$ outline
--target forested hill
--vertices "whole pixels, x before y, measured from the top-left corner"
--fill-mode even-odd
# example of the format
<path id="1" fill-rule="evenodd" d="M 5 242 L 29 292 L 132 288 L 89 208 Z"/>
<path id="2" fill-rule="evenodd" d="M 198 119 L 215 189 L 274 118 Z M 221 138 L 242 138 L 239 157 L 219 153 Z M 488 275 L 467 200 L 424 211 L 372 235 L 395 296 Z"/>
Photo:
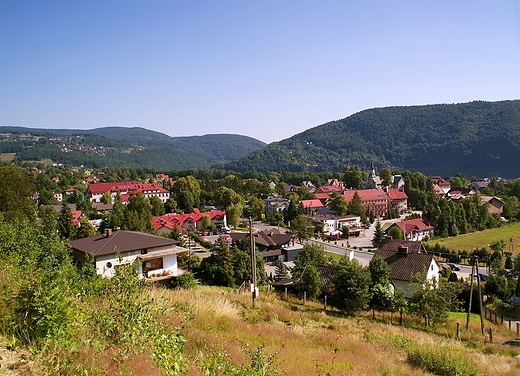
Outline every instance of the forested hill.
<path id="1" fill-rule="evenodd" d="M 15 161 L 30 161 L 47 159 L 70 166 L 109 167 L 145 167 L 159 170 L 207 168 L 216 163 L 229 162 L 261 148 L 267 144 L 250 137 L 232 134 L 220 134 L 184 137 L 173 137 L 157 132 L 141 128 L 107 127 L 90 130 L 54 129 L 41 129 L 17 127 L 0 127 L 0 153 L 15 153 Z"/>
<path id="2" fill-rule="evenodd" d="M 520 177 L 520 99 L 511 101 L 489 102 L 477 101 L 469 103 L 377 108 L 362 111 L 346 118 L 321 125 L 247 155 L 237 161 L 227 164 L 225 168 L 241 171 L 256 170 L 260 172 L 271 171 L 340 171 L 347 165 L 358 165 L 367 170 L 372 160 L 378 168 L 386 166 L 448 176 L 457 172 L 478 176 L 487 175 L 509 177 Z"/>

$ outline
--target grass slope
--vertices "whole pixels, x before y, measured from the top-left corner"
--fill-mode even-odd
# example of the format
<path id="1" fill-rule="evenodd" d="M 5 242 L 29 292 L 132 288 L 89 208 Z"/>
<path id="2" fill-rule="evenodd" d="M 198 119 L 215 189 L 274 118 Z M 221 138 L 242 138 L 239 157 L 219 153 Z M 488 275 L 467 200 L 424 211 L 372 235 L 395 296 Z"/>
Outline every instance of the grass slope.
<path id="1" fill-rule="evenodd" d="M 234 290 L 200 286 L 193 290 L 155 290 L 155 300 L 167 307 L 171 320 L 178 320 L 177 325 L 182 326 L 186 341 L 185 353 L 189 359 L 188 375 L 215 374 L 225 374 L 226 364 L 262 364 L 266 373 L 250 373 L 246 374 L 317 375 L 428 375 L 432 374 L 497 375 L 512 375 L 520 373 L 514 357 L 515 351 L 501 345 L 487 343 L 479 331 L 479 321 L 476 317 L 472 318 L 470 332 L 462 331 L 462 341 L 453 340 L 456 320 L 464 326 L 465 315 L 455 315 L 450 323 L 430 333 L 415 329 L 388 324 L 388 317 L 377 321 L 371 320 L 370 315 L 354 318 L 345 318 L 337 311 L 324 309 L 320 303 L 308 302 L 304 305 L 296 299 L 283 300 L 273 292 L 262 292 L 257 302 L 257 308 L 252 310 L 250 293 L 237 294 Z M 495 342 L 511 337 L 505 327 L 494 326 Z M 214 363 L 219 365 L 220 372 L 214 372 Z M 447 371 L 442 371 L 438 363 L 447 367 Z M 420 321 L 407 323 L 421 326 Z"/>
<path id="2" fill-rule="evenodd" d="M 437 243 L 450 249 L 458 251 L 466 250 L 470 252 L 477 248 L 488 247 L 489 244 L 495 241 L 503 240 L 507 243 L 506 251 L 510 251 L 510 239 L 512 239 L 513 252 L 518 253 L 520 250 L 520 223 L 516 223 L 512 224 L 507 224 L 497 228 L 457 236 L 443 239 L 435 239 L 428 242 L 433 245 Z"/>

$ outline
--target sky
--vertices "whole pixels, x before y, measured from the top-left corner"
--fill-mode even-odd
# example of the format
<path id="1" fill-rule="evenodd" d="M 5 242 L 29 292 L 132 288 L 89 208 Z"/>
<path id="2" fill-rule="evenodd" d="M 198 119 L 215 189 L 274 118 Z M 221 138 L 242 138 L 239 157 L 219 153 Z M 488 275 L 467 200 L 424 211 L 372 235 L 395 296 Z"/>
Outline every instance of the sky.
<path id="1" fill-rule="evenodd" d="M 91 129 L 108 126 L 141 127 L 175 136 L 187 136 L 222 133 L 247 135 L 267 143 L 281 140 L 330 121 L 344 118 L 362 110 L 377 107 L 520 99 L 520 0 L 340 1 L 243 0 L 97 1 L 52 1 L 0 0 L 0 124 L 37 128 Z"/>

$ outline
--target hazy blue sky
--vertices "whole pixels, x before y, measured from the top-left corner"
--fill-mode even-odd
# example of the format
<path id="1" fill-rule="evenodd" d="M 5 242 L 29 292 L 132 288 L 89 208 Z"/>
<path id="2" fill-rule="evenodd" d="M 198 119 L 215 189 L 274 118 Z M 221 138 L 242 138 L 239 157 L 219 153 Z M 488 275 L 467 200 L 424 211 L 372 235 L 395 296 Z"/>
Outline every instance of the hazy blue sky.
<path id="1" fill-rule="evenodd" d="M 520 24 L 519 1 L 506 0 L 314 1 L 222 1 L 114 1 L 44 1 L 0 0 L 0 125 L 16 125 L 28 127 L 89 129 L 112 125 L 144 127 L 175 136 L 227 133 L 243 134 L 268 142 L 278 141 L 318 125 L 373 107 L 513 99 L 520 99 Z"/>

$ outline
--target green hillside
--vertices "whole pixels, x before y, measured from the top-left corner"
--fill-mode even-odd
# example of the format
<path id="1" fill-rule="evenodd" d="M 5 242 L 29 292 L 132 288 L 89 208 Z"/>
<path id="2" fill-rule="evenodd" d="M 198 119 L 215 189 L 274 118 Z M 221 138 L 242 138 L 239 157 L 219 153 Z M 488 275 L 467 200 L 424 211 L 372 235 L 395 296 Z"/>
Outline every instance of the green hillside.
<path id="1" fill-rule="evenodd" d="M 399 169 L 446 175 L 462 172 L 469 176 L 489 175 L 511 177 L 520 176 L 520 166 L 516 163 L 520 156 L 520 99 L 511 101 L 491 102 L 476 101 L 470 103 L 378 108 L 362 111 L 346 118 L 321 125 L 247 155 L 237 161 L 227 164 L 225 168 L 241 171 L 253 170 L 262 171 L 340 171 L 347 165 L 358 165 L 368 167 L 372 161 L 379 167 L 387 166 Z"/>
<path id="2" fill-rule="evenodd" d="M 224 134 L 184 137 L 173 137 L 157 132 L 141 128 L 108 127 L 91 130 L 77 130 L 39 129 L 16 127 L 0 127 L 1 138 L 0 153 L 16 153 L 14 161 L 38 161 L 47 159 L 70 166 L 82 165 L 96 168 L 143 167 L 161 170 L 207 168 L 216 163 L 225 163 L 239 158 L 266 145 L 261 141 L 242 135 Z"/>

